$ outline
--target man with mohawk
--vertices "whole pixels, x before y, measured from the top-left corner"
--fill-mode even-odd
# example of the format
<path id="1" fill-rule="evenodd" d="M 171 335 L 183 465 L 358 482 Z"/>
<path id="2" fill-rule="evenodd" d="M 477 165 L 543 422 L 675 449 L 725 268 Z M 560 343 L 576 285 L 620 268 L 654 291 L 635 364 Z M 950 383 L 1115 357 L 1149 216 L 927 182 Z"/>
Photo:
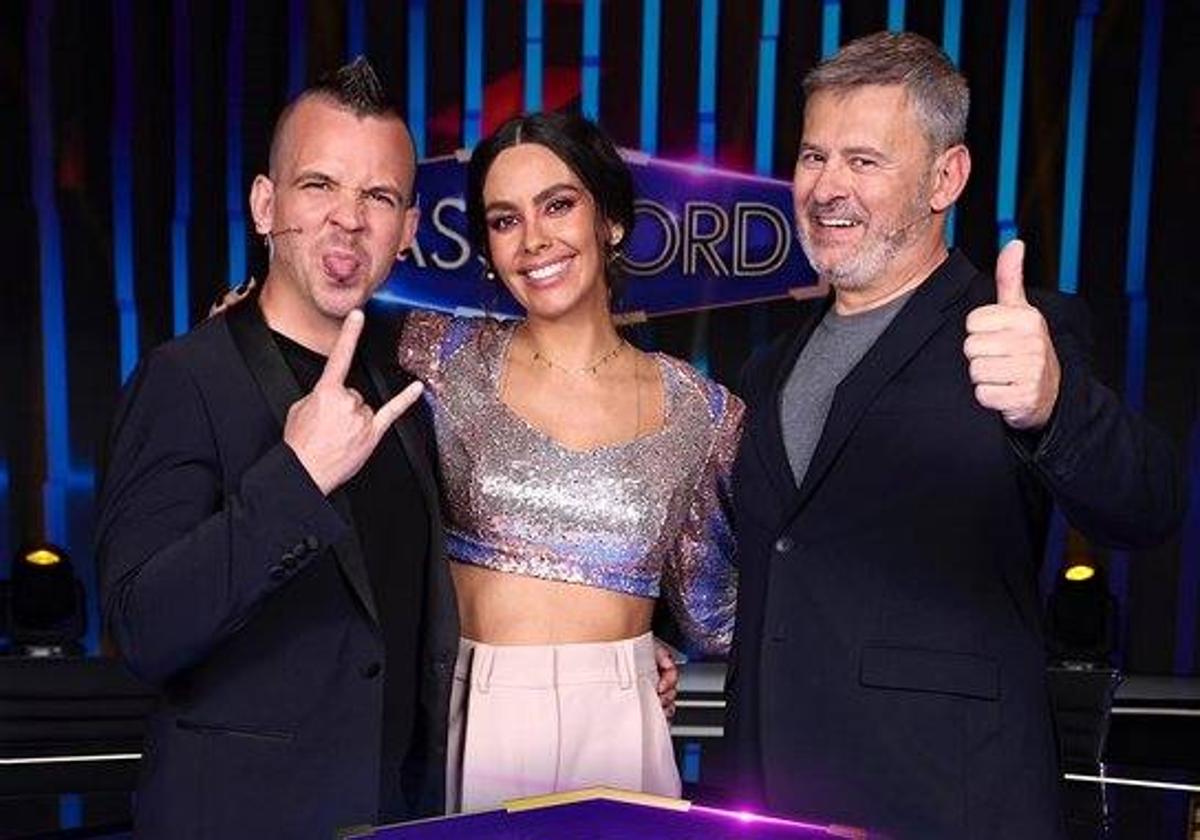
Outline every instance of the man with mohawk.
<path id="1" fill-rule="evenodd" d="M 428 423 L 416 401 L 422 387 L 401 374 L 394 361 L 394 335 L 361 310 L 413 241 L 419 216 L 413 202 L 414 148 L 406 126 L 386 100 L 371 67 L 362 58 L 301 93 L 275 124 L 268 174 L 256 177 L 249 199 L 254 221 L 271 254 L 261 294 L 147 355 L 125 391 L 114 421 L 96 531 L 105 628 L 132 672 L 161 690 L 161 704 L 149 721 L 135 815 L 138 836 L 171 838 L 328 837 L 340 828 L 434 814 L 443 811 L 446 715 L 459 629 L 451 583 L 444 563 Z"/>

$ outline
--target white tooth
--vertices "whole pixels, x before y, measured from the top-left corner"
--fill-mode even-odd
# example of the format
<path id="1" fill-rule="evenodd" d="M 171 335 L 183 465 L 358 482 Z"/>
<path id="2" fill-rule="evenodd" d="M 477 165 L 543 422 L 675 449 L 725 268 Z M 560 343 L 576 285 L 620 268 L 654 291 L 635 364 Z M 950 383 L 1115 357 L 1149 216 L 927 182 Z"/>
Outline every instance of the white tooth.
<path id="1" fill-rule="evenodd" d="M 536 280 L 544 280 L 559 273 L 565 268 L 566 260 L 562 260 L 539 268 L 528 271 L 528 276 Z"/>

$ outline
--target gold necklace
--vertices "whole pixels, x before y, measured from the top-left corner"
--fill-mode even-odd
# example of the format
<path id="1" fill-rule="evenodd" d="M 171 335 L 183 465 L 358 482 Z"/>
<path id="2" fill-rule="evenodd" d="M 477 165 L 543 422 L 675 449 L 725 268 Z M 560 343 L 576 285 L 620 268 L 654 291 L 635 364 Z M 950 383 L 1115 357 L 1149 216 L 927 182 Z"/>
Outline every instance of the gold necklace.
<path id="1" fill-rule="evenodd" d="M 595 376 L 597 371 L 618 355 L 625 345 L 625 340 L 619 337 L 616 344 L 609 350 L 592 361 L 580 367 L 574 368 L 560 364 L 535 347 L 532 352 L 532 360 L 543 364 L 549 368 L 573 375 L 587 373 Z"/>

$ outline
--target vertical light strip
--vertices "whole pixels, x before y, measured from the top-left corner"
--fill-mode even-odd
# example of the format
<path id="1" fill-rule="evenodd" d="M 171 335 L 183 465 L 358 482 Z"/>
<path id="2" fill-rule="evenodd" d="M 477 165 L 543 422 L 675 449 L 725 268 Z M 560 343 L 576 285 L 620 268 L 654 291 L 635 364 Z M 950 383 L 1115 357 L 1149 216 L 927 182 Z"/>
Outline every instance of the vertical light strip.
<path id="1" fill-rule="evenodd" d="M 657 154 L 658 130 L 658 101 L 659 53 L 661 18 L 661 0 L 643 0 L 642 53 L 641 92 L 640 101 L 640 145 L 642 151 L 649 155 Z"/>
<path id="2" fill-rule="evenodd" d="M 1010 0 L 1008 17 L 1001 125 L 1001 138 L 998 169 L 997 214 L 998 243 L 1001 247 L 1016 236 L 1016 200 L 1021 122 L 1026 19 L 1026 0 Z"/>
<path id="3" fill-rule="evenodd" d="M 82 828 L 83 824 L 83 799 L 81 794 L 59 794 L 58 810 L 59 828 L 61 830 Z"/>
<path id="4" fill-rule="evenodd" d="M 1133 170 L 1129 201 L 1129 237 L 1126 247 L 1126 295 L 1129 309 L 1129 327 L 1126 333 L 1126 375 L 1124 379 L 1124 402 L 1137 413 L 1144 408 L 1146 400 L 1146 339 L 1150 317 L 1150 308 L 1146 299 L 1146 255 L 1147 231 L 1150 226 L 1150 193 L 1154 178 L 1154 125 L 1157 119 L 1159 51 L 1163 42 L 1163 9 L 1159 2 L 1147 0 L 1142 16 L 1141 33 L 1141 57 L 1138 80 L 1138 102 L 1134 132 Z M 1172 667 L 1189 660 L 1196 632 L 1195 567 L 1200 560 L 1180 551 L 1180 575 L 1176 584 L 1175 651 L 1172 655 Z M 1110 587 L 1122 614 L 1128 614 L 1129 553 L 1114 551 L 1111 557 Z"/>
<path id="5" fill-rule="evenodd" d="M 942 45 L 944 52 L 956 66 L 961 66 L 961 42 L 962 0 L 945 0 L 943 8 L 943 22 Z M 957 218 L 956 207 L 952 206 L 949 210 L 944 231 L 944 238 L 947 246 L 953 247 L 956 237 L 956 228 Z"/>
<path id="6" fill-rule="evenodd" d="M 769 177 L 773 175 L 776 84 L 780 22 L 780 0 L 763 0 L 761 9 L 762 25 L 760 38 L 757 95 L 755 147 L 755 170 L 757 174 Z M 766 344 L 769 338 L 769 323 L 766 304 L 751 304 L 748 312 L 751 349 L 757 350 Z"/>
<path id="7" fill-rule="evenodd" d="M 174 0 L 173 9 L 174 176 L 174 208 L 171 229 L 172 275 L 172 318 L 174 335 L 182 335 L 190 326 L 189 229 L 191 211 L 192 167 L 191 66 L 189 0 Z"/>
<path id="8" fill-rule="evenodd" d="M 1125 278 L 1125 291 L 1129 304 L 1129 323 L 1127 343 L 1124 398 L 1127 405 L 1139 412 L 1144 405 L 1144 389 L 1147 327 L 1147 304 L 1145 282 L 1151 191 L 1154 174 L 1154 149 L 1163 21 L 1163 0 L 1147 0 L 1144 10 L 1131 184 L 1131 195 Z"/>
<path id="9" fill-rule="evenodd" d="M 701 14 L 698 85 L 698 117 L 697 142 L 699 157 L 706 163 L 714 163 L 717 143 L 716 121 L 718 32 L 720 8 L 719 0 L 702 0 Z"/>
<path id="10" fill-rule="evenodd" d="M 945 0 L 943 8 L 943 22 L 942 45 L 944 51 L 956 66 L 960 66 L 961 50 L 962 9 L 962 0 Z"/>
<path id="11" fill-rule="evenodd" d="M 841 0 L 823 0 L 822 17 L 822 26 L 821 57 L 826 58 L 832 55 L 838 50 L 840 43 L 841 17 Z"/>
<path id="12" fill-rule="evenodd" d="M 599 119 L 599 94 L 602 16 L 601 11 L 601 0 L 584 0 L 583 9 L 583 19 L 581 67 L 581 79 L 582 115 L 594 121 Z"/>
<path id="13" fill-rule="evenodd" d="M 715 162 L 717 145 L 716 107 L 717 91 L 718 38 L 720 11 L 720 0 L 702 0 L 700 8 L 700 20 L 697 99 L 698 103 L 697 150 L 700 160 L 710 165 Z M 710 312 L 701 310 L 694 318 L 690 359 L 693 365 L 704 374 L 709 374 L 709 340 Z"/>
<path id="14" fill-rule="evenodd" d="M 245 0 L 230 0 L 226 63 L 227 79 L 226 104 L 226 207 L 228 238 L 228 280 L 230 287 L 240 284 L 246 278 L 246 227 L 243 207 L 245 202 L 242 185 L 243 148 L 242 144 L 245 32 Z"/>
<path id="15" fill-rule="evenodd" d="M 11 529 L 12 507 L 9 496 L 10 483 L 9 468 L 6 461 L 0 460 L 0 546 L 9 547 L 13 545 L 10 533 Z M 0 577 L 6 580 L 10 579 L 11 571 L 11 552 L 7 550 L 0 554 Z"/>
<path id="16" fill-rule="evenodd" d="M 426 53 L 427 19 L 426 0 L 410 0 L 408 7 L 407 32 L 408 36 L 407 77 L 407 119 L 409 128 L 412 135 L 418 160 L 426 156 Z"/>
<path id="17" fill-rule="evenodd" d="M 346 5 L 346 60 L 351 60 L 359 56 L 365 56 L 367 51 L 366 12 L 365 0 L 349 0 Z"/>
<path id="18" fill-rule="evenodd" d="M 1143 11 L 1142 34 L 1132 171 L 1128 238 L 1126 252 L 1125 291 L 1128 303 L 1128 320 L 1124 390 L 1124 403 L 1134 411 L 1140 412 L 1144 409 L 1148 322 L 1148 305 L 1145 282 L 1150 204 L 1154 173 L 1154 151 L 1164 10 L 1162 0 L 1146 0 Z M 1111 591 L 1121 609 L 1128 603 L 1128 552 L 1113 552 L 1110 579 Z M 1195 633 L 1195 601 L 1178 600 L 1177 627 L 1187 621 Z M 1181 570 L 1178 593 L 1186 594 L 1182 585 L 1188 576 Z M 1186 554 L 1181 554 L 1181 563 L 1186 563 Z"/>
<path id="19" fill-rule="evenodd" d="M 1088 115 L 1094 22 L 1099 4 L 1098 0 L 1080 0 L 1075 25 L 1065 155 L 1065 164 L 1058 286 L 1061 291 L 1072 294 L 1078 291 L 1079 250 L 1086 153 Z"/>
<path id="20" fill-rule="evenodd" d="M 544 31 L 543 22 L 543 0 L 526 0 L 524 88 L 524 105 L 526 112 L 542 111 L 543 105 L 543 59 L 544 55 L 543 44 Z"/>
<path id="21" fill-rule="evenodd" d="M 466 27 L 465 86 L 463 120 L 463 145 L 468 149 L 473 148 L 481 136 L 483 101 L 484 47 L 484 0 L 467 0 L 465 22 Z"/>
<path id="22" fill-rule="evenodd" d="M 60 222 L 56 206 L 53 153 L 50 51 L 50 29 L 55 7 L 53 0 L 29 5 L 26 31 L 29 78 L 31 184 L 38 227 L 38 262 L 40 289 L 43 380 L 43 412 L 45 428 L 45 473 L 42 495 L 45 539 L 64 545 L 67 540 L 66 502 L 70 468 L 67 395 L 68 383 L 65 338 L 64 286 Z"/>
<path id="23" fill-rule="evenodd" d="M 134 257 L 133 182 L 134 40 L 133 36 L 134 16 L 132 0 L 114 0 L 112 8 L 113 68 L 113 109 L 110 140 L 112 187 L 114 292 L 118 321 L 120 381 L 124 382 L 136 365 L 138 354 L 138 323 L 136 307 Z"/>
<path id="24" fill-rule="evenodd" d="M 288 62 L 287 87 L 289 100 L 296 97 L 304 89 L 306 80 L 307 30 L 307 0 L 288 0 Z"/>
<path id="25" fill-rule="evenodd" d="M 889 31 L 896 32 L 904 30 L 906 17 L 905 0 L 888 0 L 887 13 L 887 27 Z"/>
<path id="26" fill-rule="evenodd" d="M 702 752 L 702 744 L 698 741 L 690 740 L 684 742 L 682 762 L 680 768 L 680 775 L 682 780 L 694 784 L 700 782 L 700 775 Z"/>
<path id="27" fill-rule="evenodd" d="M 780 19 L 780 0 L 762 0 L 762 25 L 760 38 L 757 95 L 755 149 L 755 172 L 761 175 L 770 176 L 773 170 L 774 133 L 775 127 L 775 103 L 778 43 Z"/>

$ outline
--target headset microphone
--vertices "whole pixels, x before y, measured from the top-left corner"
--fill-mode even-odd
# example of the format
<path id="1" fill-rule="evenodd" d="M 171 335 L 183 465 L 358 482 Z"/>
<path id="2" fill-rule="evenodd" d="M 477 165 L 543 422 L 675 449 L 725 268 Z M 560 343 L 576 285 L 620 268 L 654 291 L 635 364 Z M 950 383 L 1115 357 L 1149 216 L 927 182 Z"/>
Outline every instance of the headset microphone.
<path id="1" fill-rule="evenodd" d="M 911 228 L 922 223 L 927 219 L 934 215 L 933 209 L 927 209 L 926 211 L 912 218 L 903 224 L 894 228 L 884 236 L 887 241 L 893 242 L 904 234 Z"/>
<path id="2" fill-rule="evenodd" d="M 274 243 L 276 238 L 285 234 L 293 233 L 297 234 L 302 233 L 302 229 L 298 226 L 291 226 L 268 231 L 263 235 L 268 254 L 268 261 L 274 260 Z"/>

